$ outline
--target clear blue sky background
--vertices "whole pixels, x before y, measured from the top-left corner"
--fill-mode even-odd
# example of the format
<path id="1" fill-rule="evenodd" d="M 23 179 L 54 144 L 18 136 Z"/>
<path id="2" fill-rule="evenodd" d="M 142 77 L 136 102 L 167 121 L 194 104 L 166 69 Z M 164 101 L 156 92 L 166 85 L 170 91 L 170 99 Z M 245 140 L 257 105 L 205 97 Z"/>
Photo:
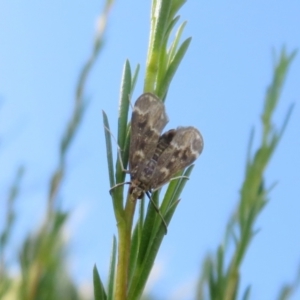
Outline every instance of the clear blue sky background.
<path id="1" fill-rule="evenodd" d="M 193 124 L 203 133 L 205 144 L 203 153 L 199 159 L 165 238 L 157 262 L 162 275 L 152 287 L 153 293 L 163 299 L 192 299 L 192 296 L 176 297 L 181 289 L 190 290 L 199 272 L 202 260 L 207 252 L 215 249 L 224 234 L 224 227 L 237 202 L 243 177 L 247 144 L 251 127 L 256 126 L 256 145 L 260 137 L 260 119 L 266 87 L 271 81 L 273 64 L 272 49 L 278 53 L 284 44 L 289 52 L 300 46 L 300 2 L 295 0 L 287 1 L 201 1 L 189 0 L 181 11 L 181 21 L 188 20 L 184 36 L 193 38 L 191 45 L 171 85 L 166 105 L 170 121 L 167 128 Z M 96 20 L 103 2 L 91 0 L 86 2 L 78 1 L 2 1 L 0 13 L 0 130 L 1 200 L 5 195 L 19 163 L 26 165 L 26 174 L 22 186 L 22 194 L 17 204 L 18 222 L 12 245 L 17 248 L 23 235 L 41 223 L 50 176 L 58 162 L 58 143 L 73 107 L 74 89 L 78 74 L 91 49 Z M 124 62 L 128 58 L 133 66 L 140 62 L 141 70 L 134 98 L 142 93 L 149 29 L 150 1 L 118 1 L 111 13 L 104 49 L 91 75 L 87 88 L 90 104 L 68 159 L 68 172 L 60 197 L 63 207 L 74 211 L 67 230 L 70 237 L 70 267 L 79 283 L 92 282 L 92 267 L 96 262 L 102 277 L 106 277 L 112 237 L 116 229 L 109 193 L 101 110 L 105 110 L 109 117 L 112 129 L 116 134 L 118 100 L 121 74 Z M 270 201 L 255 225 L 260 231 L 254 239 L 242 268 L 242 287 L 253 284 L 253 299 L 274 299 L 282 283 L 293 280 L 300 261 L 300 238 L 299 234 L 300 192 L 300 113 L 299 108 L 300 78 L 300 56 L 292 64 L 275 118 L 280 125 L 291 103 L 296 105 L 287 130 L 267 170 L 266 183 L 279 182 L 271 194 Z"/>

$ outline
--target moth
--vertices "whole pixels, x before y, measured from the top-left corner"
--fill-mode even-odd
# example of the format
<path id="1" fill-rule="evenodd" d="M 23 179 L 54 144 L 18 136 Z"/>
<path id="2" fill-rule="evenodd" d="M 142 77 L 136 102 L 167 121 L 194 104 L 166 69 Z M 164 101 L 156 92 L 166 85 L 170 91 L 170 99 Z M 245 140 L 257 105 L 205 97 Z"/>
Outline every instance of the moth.
<path id="1" fill-rule="evenodd" d="M 167 226 L 158 208 L 151 197 L 151 193 L 170 181 L 174 175 L 194 162 L 201 153 L 203 149 L 203 139 L 199 131 L 193 127 L 179 127 L 176 129 L 172 129 L 162 134 L 164 128 L 168 122 L 168 119 L 163 102 L 152 93 L 143 93 L 136 101 L 134 105 L 131 120 L 131 136 L 129 152 L 129 170 L 125 172 L 130 173 L 130 182 L 118 184 L 114 187 L 127 183 L 130 184 L 129 193 L 133 200 L 142 199 L 145 193 L 149 198 L 163 221 L 166 229 Z"/>

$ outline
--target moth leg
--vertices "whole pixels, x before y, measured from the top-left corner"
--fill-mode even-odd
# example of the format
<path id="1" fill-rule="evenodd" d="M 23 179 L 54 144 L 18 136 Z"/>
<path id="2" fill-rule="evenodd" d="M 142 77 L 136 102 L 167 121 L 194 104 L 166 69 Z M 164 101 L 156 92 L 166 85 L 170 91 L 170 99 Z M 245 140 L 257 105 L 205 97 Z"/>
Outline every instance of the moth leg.
<path id="1" fill-rule="evenodd" d="M 149 199 L 151 202 L 156 212 L 157 212 L 161 219 L 164 225 L 165 229 L 165 236 L 167 233 L 167 224 L 159 209 L 154 201 L 151 196 L 149 192 L 147 190 L 146 194 Z"/>
<path id="2" fill-rule="evenodd" d="M 123 163 L 121 155 L 121 149 L 117 142 L 116 138 L 114 136 L 110 130 L 105 126 L 104 125 L 105 130 L 110 134 L 116 143 L 118 148 L 118 154 L 121 167 L 122 171 L 128 174 L 130 174 L 130 170 L 125 169 Z M 113 186 L 112 190 L 114 188 Z"/>
<path id="3" fill-rule="evenodd" d="M 109 193 L 111 194 L 112 191 L 116 188 L 120 186 L 122 186 L 126 184 L 131 184 L 131 182 L 121 182 L 123 183 L 119 183 L 110 188 Z"/>

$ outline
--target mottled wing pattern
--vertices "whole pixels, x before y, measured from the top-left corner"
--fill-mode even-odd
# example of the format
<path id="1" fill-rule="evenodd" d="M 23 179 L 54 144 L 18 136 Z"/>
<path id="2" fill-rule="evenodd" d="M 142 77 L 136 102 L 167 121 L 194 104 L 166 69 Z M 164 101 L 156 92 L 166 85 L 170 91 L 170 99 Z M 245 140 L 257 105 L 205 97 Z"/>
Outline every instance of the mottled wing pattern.
<path id="1" fill-rule="evenodd" d="M 202 151 L 203 147 L 203 139 L 200 133 L 196 128 L 192 127 L 178 127 L 175 132 L 174 136 L 169 145 L 161 154 L 158 158 L 155 170 L 154 169 L 153 175 L 149 184 L 150 189 L 157 189 L 166 183 L 179 171 L 185 168 L 191 164 L 195 161 Z M 160 137 L 163 138 L 164 134 Z M 164 133 L 168 135 L 168 132 Z"/>
<path id="2" fill-rule="evenodd" d="M 150 93 L 145 93 L 138 98 L 133 109 L 131 121 L 131 137 L 129 155 L 129 163 L 131 178 L 133 180 L 139 177 L 144 167 L 143 167 L 153 156 L 157 146 L 159 138 L 163 129 L 168 122 L 168 118 L 166 114 L 164 104 L 154 95 Z"/>
<path id="3" fill-rule="evenodd" d="M 170 145 L 170 144 L 176 133 L 176 130 L 172 129 L 165 133 L 159 138 L 155 151 L 153 155 L 150 159 L 145 162 L 145 164 L 141 165 L 141 170 L 139 166 L 138 176 L 139 174 L 138 180 L 139 184 L 138 182 L 139 187 L 143 189 L 145 191 L 147 191 L 151 190 L 151 181 L 154 174 L 154 171 L 157 166 L 157 163 L 159 159 L 162 154 Z"/>

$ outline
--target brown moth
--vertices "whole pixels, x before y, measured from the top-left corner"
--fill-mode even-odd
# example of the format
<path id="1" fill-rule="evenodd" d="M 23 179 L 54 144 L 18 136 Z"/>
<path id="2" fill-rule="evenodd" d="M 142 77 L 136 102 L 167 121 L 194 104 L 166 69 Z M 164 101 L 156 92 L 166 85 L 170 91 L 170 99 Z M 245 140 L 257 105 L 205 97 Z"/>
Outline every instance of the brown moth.
<path id="1" fill-rule="evenodd" d="M 168 131 L 161 135 L 163 129 L 168 121 L 164 105 L 154 94 L 148 93 L 143 93 L 137 100 L 133 109 L 131 121 L 131 137 L 129 153 L 129 171 L 131 179 L 129 192 L 133 199 L 141 199 L 146 194 L 152 200 L 150 194 L 153 190 L 156 190 L 171 180 L 177 172 L 187 167 L 195 161 L 202 151 L 203 147 L 203 139 L 199 131 L 193 127 L 180 127 Z"/>

